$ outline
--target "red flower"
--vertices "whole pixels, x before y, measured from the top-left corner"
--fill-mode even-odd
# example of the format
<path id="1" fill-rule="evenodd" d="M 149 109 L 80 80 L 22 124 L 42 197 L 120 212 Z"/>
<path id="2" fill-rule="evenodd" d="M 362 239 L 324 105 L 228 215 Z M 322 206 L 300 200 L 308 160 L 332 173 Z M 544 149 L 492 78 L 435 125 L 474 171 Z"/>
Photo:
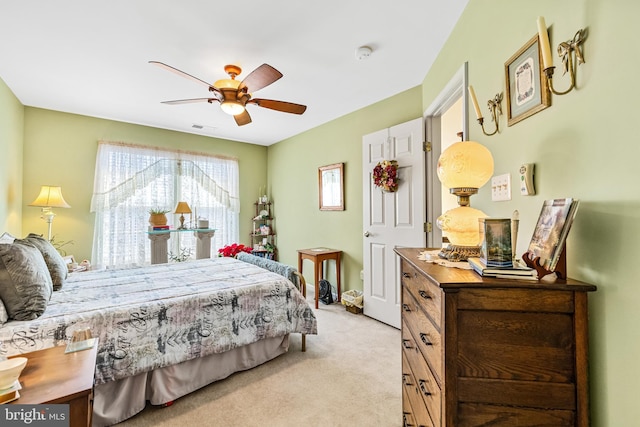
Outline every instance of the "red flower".
<path id="1" fill-rule="evenodd" d="M 223 247 L 218 250 L 219 257 L 236 257 L 237 254 L 241 252 L 251 253 L 253 248 L 240 244 L 233 243 L 233 244 Z"/>

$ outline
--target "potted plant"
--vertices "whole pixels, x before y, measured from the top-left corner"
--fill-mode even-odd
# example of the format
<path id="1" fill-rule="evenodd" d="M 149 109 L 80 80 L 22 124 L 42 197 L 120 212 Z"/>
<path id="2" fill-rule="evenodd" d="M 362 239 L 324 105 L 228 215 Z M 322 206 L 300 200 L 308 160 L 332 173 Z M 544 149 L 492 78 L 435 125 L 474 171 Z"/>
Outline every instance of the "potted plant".
<path id="1" fill-rule="evenodd" d="M 149 223 L 153 226 L 165 226 L 167 223 L 167 219 L 166 214 L 170 212 L 170 210 L 159 208 L 153 208 L 149 210 L 150 217 L 149 218 Z"/>

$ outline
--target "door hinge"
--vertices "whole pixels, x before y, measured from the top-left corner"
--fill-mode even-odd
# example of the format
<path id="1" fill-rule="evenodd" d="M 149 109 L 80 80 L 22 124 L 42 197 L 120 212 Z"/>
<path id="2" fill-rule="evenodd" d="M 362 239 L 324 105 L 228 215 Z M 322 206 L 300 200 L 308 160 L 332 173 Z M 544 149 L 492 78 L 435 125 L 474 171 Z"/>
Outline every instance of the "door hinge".
<path id="1" fill-rule="evenodd" d="M 424 231 L 425 233 L 430 232 L 432 232 L 432 223 L 430 222 L 425 222 L 424 225 Z"/>
<path id="2" fill-rule="evenodd" d="M 424 141 L 423 144 L 423 151 L 427 152 L 431 152 L 432 148 L 432 146 L 431 142 L 427 141 Z"/>

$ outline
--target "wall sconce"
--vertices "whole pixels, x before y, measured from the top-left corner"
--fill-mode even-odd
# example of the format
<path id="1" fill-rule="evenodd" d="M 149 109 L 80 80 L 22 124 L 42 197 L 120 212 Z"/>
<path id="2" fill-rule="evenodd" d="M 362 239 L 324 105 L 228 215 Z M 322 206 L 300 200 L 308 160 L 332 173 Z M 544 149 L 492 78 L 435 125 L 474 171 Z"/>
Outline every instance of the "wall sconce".
<path id="1" fill-rule="evenodd" d="M 41 207 L 42 211 L 41 218 L 48 223 L 48 240 L 51 241 L 52 237 L 52 223 L 56 213 L 53 213 L 52 208 L 68 208 L 72 207 L 64 200 L 61 190 L 61 187 L 57 186 L 42 186 L 38 196 L 29 206 Z"/>
<path id="2" fill-rule="evenodd" d="M 575 75 L 577 66 L 585 62 L 580 47 L 586 37 L 586 31 L 583 29 L 578 30 L 572 39 L 565 42 L 560 43 L 557 48 L 558 54 L 562 59 L 565 75 L 568 71 L 570 75 L 570 87 L 566 90 L 561 92 L 557 91 L 553 88 L 553 76 L 555 68 L 553 64 L 549 38 L 547 28 L 544 17 L 539 17 L 537 22 L 540 46 L 542 55 L 544 72 L 546 76 L 549 90 L 554 94 L 559 95 L 563 95 L 568 93 L 575 88 Z M 576 60 L 574 65 L 574 55 Z"/>
<path id="3" fill-rule="evenodd" d="M 469 85 L 468 90 L 476 113 L 477 119 L 482 128 L 483 133 L 487 136 L 491 136 L 495 134 L 499 131 L 499 117 L 502 113 L 501 103 L 503 98 L 503 94 L 502 92 L 495 95 L 495 97 L 487 102 L 488 107 L 491 114 L 492 121 L 495 123 L 496 129 L 491 133 L 487 133 L 484 126 L 484 119 L 481 112 L 477 99 L 473 86 Z"/>
<path id="4" fill-rule="evenodd" d="M 459 206 L 444 213 L 437 220 L 437 225 L 445 233 L 450 242 L 447 248 L 443 248 L 439 254 L 440 258 L 445 258 L 451 261 L 463 261 L 470 257 L 478 257 L 480 253 L 479 247 L 480 243 L 479 219 L 487 216 L 484 212 L 470 207 L 470 196 L 477 193 L 479 188 L 483 186 L 492 176 L 494 168 L 493 158 L 489 150 L 478 142 L 470 141 L 462 141 L 453 144 L 442 153 L 438 161 L 437 174 L 442 184 L 449 188 L 451 194 L 457 195 Z"/>
<path id="5" fill-rule="evenodd" d="M 177 203 L 177 205 L 174 213 L 178 214 L 182 214 L 180 216 L 180 225 L 179 229 L 185 229 L 184 223 L 185 217 L 184 219 L 184 214 L 191 214 L 192 212 L 187 202 L 181 202 L 183 201 Z"/>

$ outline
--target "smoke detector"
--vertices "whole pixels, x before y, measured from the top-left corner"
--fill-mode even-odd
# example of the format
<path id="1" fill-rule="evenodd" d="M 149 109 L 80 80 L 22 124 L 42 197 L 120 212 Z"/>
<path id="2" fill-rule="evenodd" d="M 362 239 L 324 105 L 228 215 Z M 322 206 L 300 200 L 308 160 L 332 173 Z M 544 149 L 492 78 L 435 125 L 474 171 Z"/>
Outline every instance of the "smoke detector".
<path id="1" fill-rule="evenodd" d="M 361 60 L 367 59 L 372 53 L 372 49 L 368 46 L 361 46 L 356 49 L 356 51 L 355 55 L 356 59 Z"/>

